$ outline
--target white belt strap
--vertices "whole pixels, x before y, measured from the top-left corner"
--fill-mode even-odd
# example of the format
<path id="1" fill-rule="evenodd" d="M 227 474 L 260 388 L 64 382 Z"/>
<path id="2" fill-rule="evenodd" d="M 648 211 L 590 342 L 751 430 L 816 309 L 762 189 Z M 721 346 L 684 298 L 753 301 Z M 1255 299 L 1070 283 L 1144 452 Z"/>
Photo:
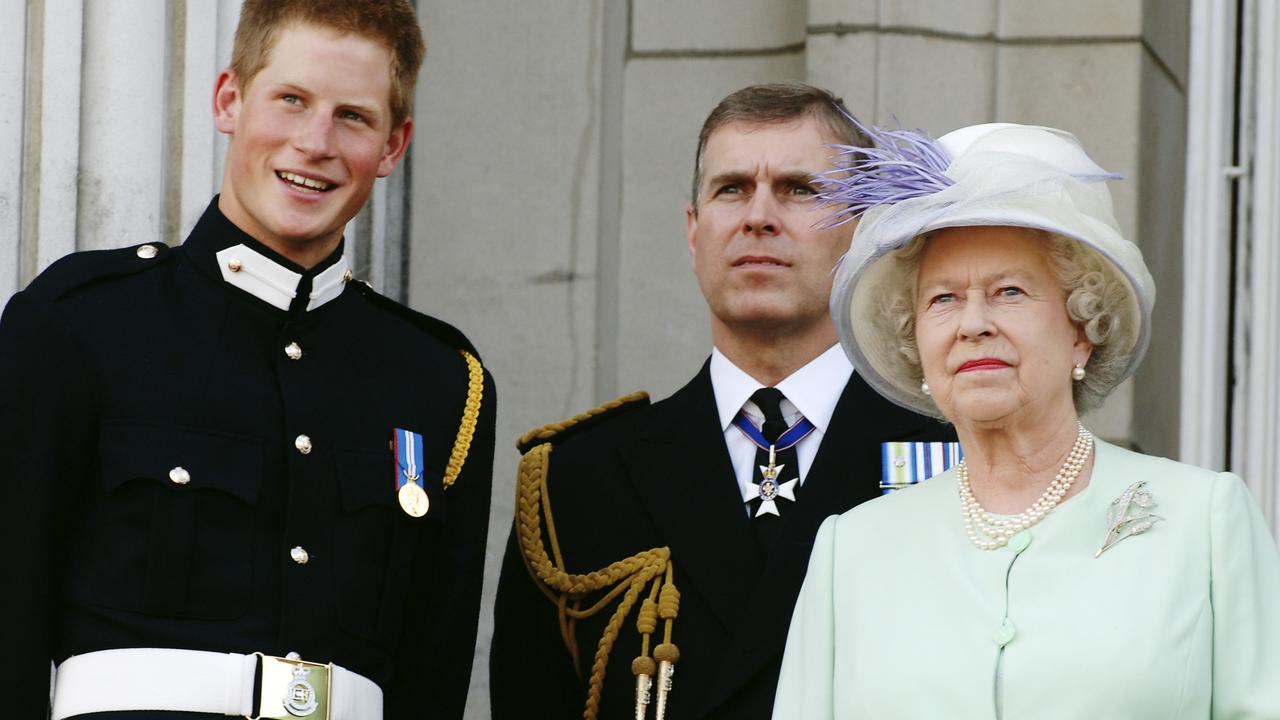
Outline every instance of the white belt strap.
<path id="1" fill-rule="evenodd" d="M 234 717 L 249 717 L 253 714 L 255 673 L 258 665 L 258 656 L 177 649 L 138 648 L 99 651 L 71 657 L 57 667 L 51 720 L 61 720 L 83 714 L 135 710 L 171 711 L 218 714 Z M 379 720 L 382 716 L 382 692 L 376 683 L 358 674 L 334 665 L 330 698 L 331 720 Z"/>

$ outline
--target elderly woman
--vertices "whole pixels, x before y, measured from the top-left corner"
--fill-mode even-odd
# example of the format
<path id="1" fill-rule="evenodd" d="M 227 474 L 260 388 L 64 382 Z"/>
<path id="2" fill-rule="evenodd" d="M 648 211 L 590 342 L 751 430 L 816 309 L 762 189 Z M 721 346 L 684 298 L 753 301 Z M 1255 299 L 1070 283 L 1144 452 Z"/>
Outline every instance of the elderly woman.
<path id="1" fill-rule="evenodd" d="M 956 130 L 936 141 L 916 133 L 878 133 L 878 148 L 862 148 L 851 168 L 829 175 L 826 197 L 862 219 L 837 275 L 831 303 L 843 345 L 861 375 L 882 394 L 907 408 L 944 417 L 956 427 L 964 459 L 946 473 L 829 519 L 818 535 L 790 631 L 774 709 L 774 718 L 935 718 L 1280 719 L 1280 557 L 1257 506 L 1239 478 L 1136 453 L 1096 440 L 1078 419 L 1135 369 L 1147 345 L 1154 286 L 1136 246 L 1121 237 L 1101 170 L 1068 132 L 997 123 Z"/>

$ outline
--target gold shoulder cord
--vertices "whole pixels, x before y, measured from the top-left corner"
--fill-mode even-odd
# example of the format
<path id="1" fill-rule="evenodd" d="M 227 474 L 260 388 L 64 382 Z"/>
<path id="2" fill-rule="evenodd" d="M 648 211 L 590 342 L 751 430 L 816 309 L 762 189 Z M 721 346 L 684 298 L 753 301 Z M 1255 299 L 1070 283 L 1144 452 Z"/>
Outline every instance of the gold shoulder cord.
<path id="1" fill-rule="evenodd" d="M 458 478 L 469 452 L 483 398 L 483 369 L 480 363 L 472 354 L 464 350 L 461 353 L 468 367 L 468 390 L 458 432 L 442 479 L 443 488 L 447 490 Z"/>
<path id="2" fill-rule="evenodd" d="M 640 653 L 631 664 L 636 681 L 635 719 L 645 720 L 650 699 L 650 687 L 657 676 L 655 720 L 664 720 L 671 679 L 680 652 L 672 642 L 672 630 L 679 606 L 679 593 L 673 581 L 673 568 L 668 547 L 652 548 L 587 574 L 566 573 L 553 519 L 547 481 L 552 444 L 544 441 L 523 455 L 518 469 L 516 507 L 517 534 L 526 566 L 541 591 L 558 609 L 562 639 L 571 655 L 577 675 L 583 675 L 574 632 L 577 619 L 592 617 L 621 595 L 621 600 L 610 618 L 597 645 L 591 668 L 584 720 L 597 720 L 608 658 L 627 615 L 648 585 L 649 590 L 637 614 L 636 624 L 642 640 Z M 633 393 L 566 421 L 539 428 L 521 437 L 517 444 L 523 446 L 531 440 L 548 439 L 571 426 L 632 401 L 648 397 L 643 393 Z M 662 642 L 650 651 L 650 642 L 660 617 L 664 622 Z M 601 597 L 584 610 L 581 605 L 589 595 L 603 592 Z M 543 517 L 551 552 L 549 557 L 543 541 Z"/>

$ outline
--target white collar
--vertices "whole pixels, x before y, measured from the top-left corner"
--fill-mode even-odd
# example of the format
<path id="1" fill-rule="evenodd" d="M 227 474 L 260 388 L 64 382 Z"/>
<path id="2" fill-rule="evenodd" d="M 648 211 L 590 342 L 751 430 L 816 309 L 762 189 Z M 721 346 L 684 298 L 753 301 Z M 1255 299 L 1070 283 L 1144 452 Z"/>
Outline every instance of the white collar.
<path id="1" fill-rule="evenodd" d="M 282 266 L 266 256 L 241 243 L 220 251 L 216 255 L 221 275 L 226 282 L 282 310 L 288 310 L 297 293 L 297 289 L 303 275 Z M 306 311 L 311 311 L 336 298 L 341 294 L 345 283 L 351 279 L 349 261 L 344 254 L 332 265 L 319 273 L 314 277 Z"/>
<path id="2" fill-rule="evenodd" d="M 821 432 L 825 433 L 837 403 L 853 372 L 852 366 L 838 343 L 825 351 L 776 385 L 790 403 Z M 710 364 L 710 375 L 722 430 L 726 430 L 753 393 L 764 386 L 735 365 L 717 349 L 713 348 Z"/>

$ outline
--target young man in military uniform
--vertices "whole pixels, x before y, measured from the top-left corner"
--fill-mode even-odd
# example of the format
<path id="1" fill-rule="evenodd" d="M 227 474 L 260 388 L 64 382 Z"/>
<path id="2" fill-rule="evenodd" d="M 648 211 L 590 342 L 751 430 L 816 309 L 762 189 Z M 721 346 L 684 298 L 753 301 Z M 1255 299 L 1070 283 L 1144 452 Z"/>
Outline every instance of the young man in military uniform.
<path id="1" fill-rule="evenodd" d="M 725 98 L 707 118 L 698 141 L 692 199 L 686 212 L 693 269 L 710 310 L 713 353 L 696 376 L 674 395 L 653 405 L 640 393 L 522 437 L 516 523 L 499 582 L 491 660 L 493 718 L 594 718 L 769 718 L 789 621 L 819 522 L 881 493 L 882 442 L 953 437 L 944 426 L 886 402 L 856 375 L 839 347 L 828 309 L 832 270 L 850 243 L 853 226 L 828 227 L 822 222 L 831 212 L 815 201 L 815 175 L 830 169 L 831 143 L 866 144 L 838 98 L 819 88 L 792 83 L 748 87 Z"/>
<path id="2" fill-rule="evenodd" d="M 10 300 L 0 326 L 0 525 L 0 545 L 8 549 L 0 687 L 7 718 L 45 718 L 50 660 L 58 665 L 52 717 L 136 719 L 239 716 L 360 720 L 461 717 L 473 655 L 491 480 L 495 391 L 471 344 L 456 329 L 387 300 L 353 279 L 341 232 L 372 190 L 401 160 L 412 137 L 411 98 L 424 47 L 408 0 L 245 0 L 231 66 L 218 76 L 214 96 L 215 127 L 230 137 L 223 187 L 182 247 L 155 245 L 69 255 Z"/>

